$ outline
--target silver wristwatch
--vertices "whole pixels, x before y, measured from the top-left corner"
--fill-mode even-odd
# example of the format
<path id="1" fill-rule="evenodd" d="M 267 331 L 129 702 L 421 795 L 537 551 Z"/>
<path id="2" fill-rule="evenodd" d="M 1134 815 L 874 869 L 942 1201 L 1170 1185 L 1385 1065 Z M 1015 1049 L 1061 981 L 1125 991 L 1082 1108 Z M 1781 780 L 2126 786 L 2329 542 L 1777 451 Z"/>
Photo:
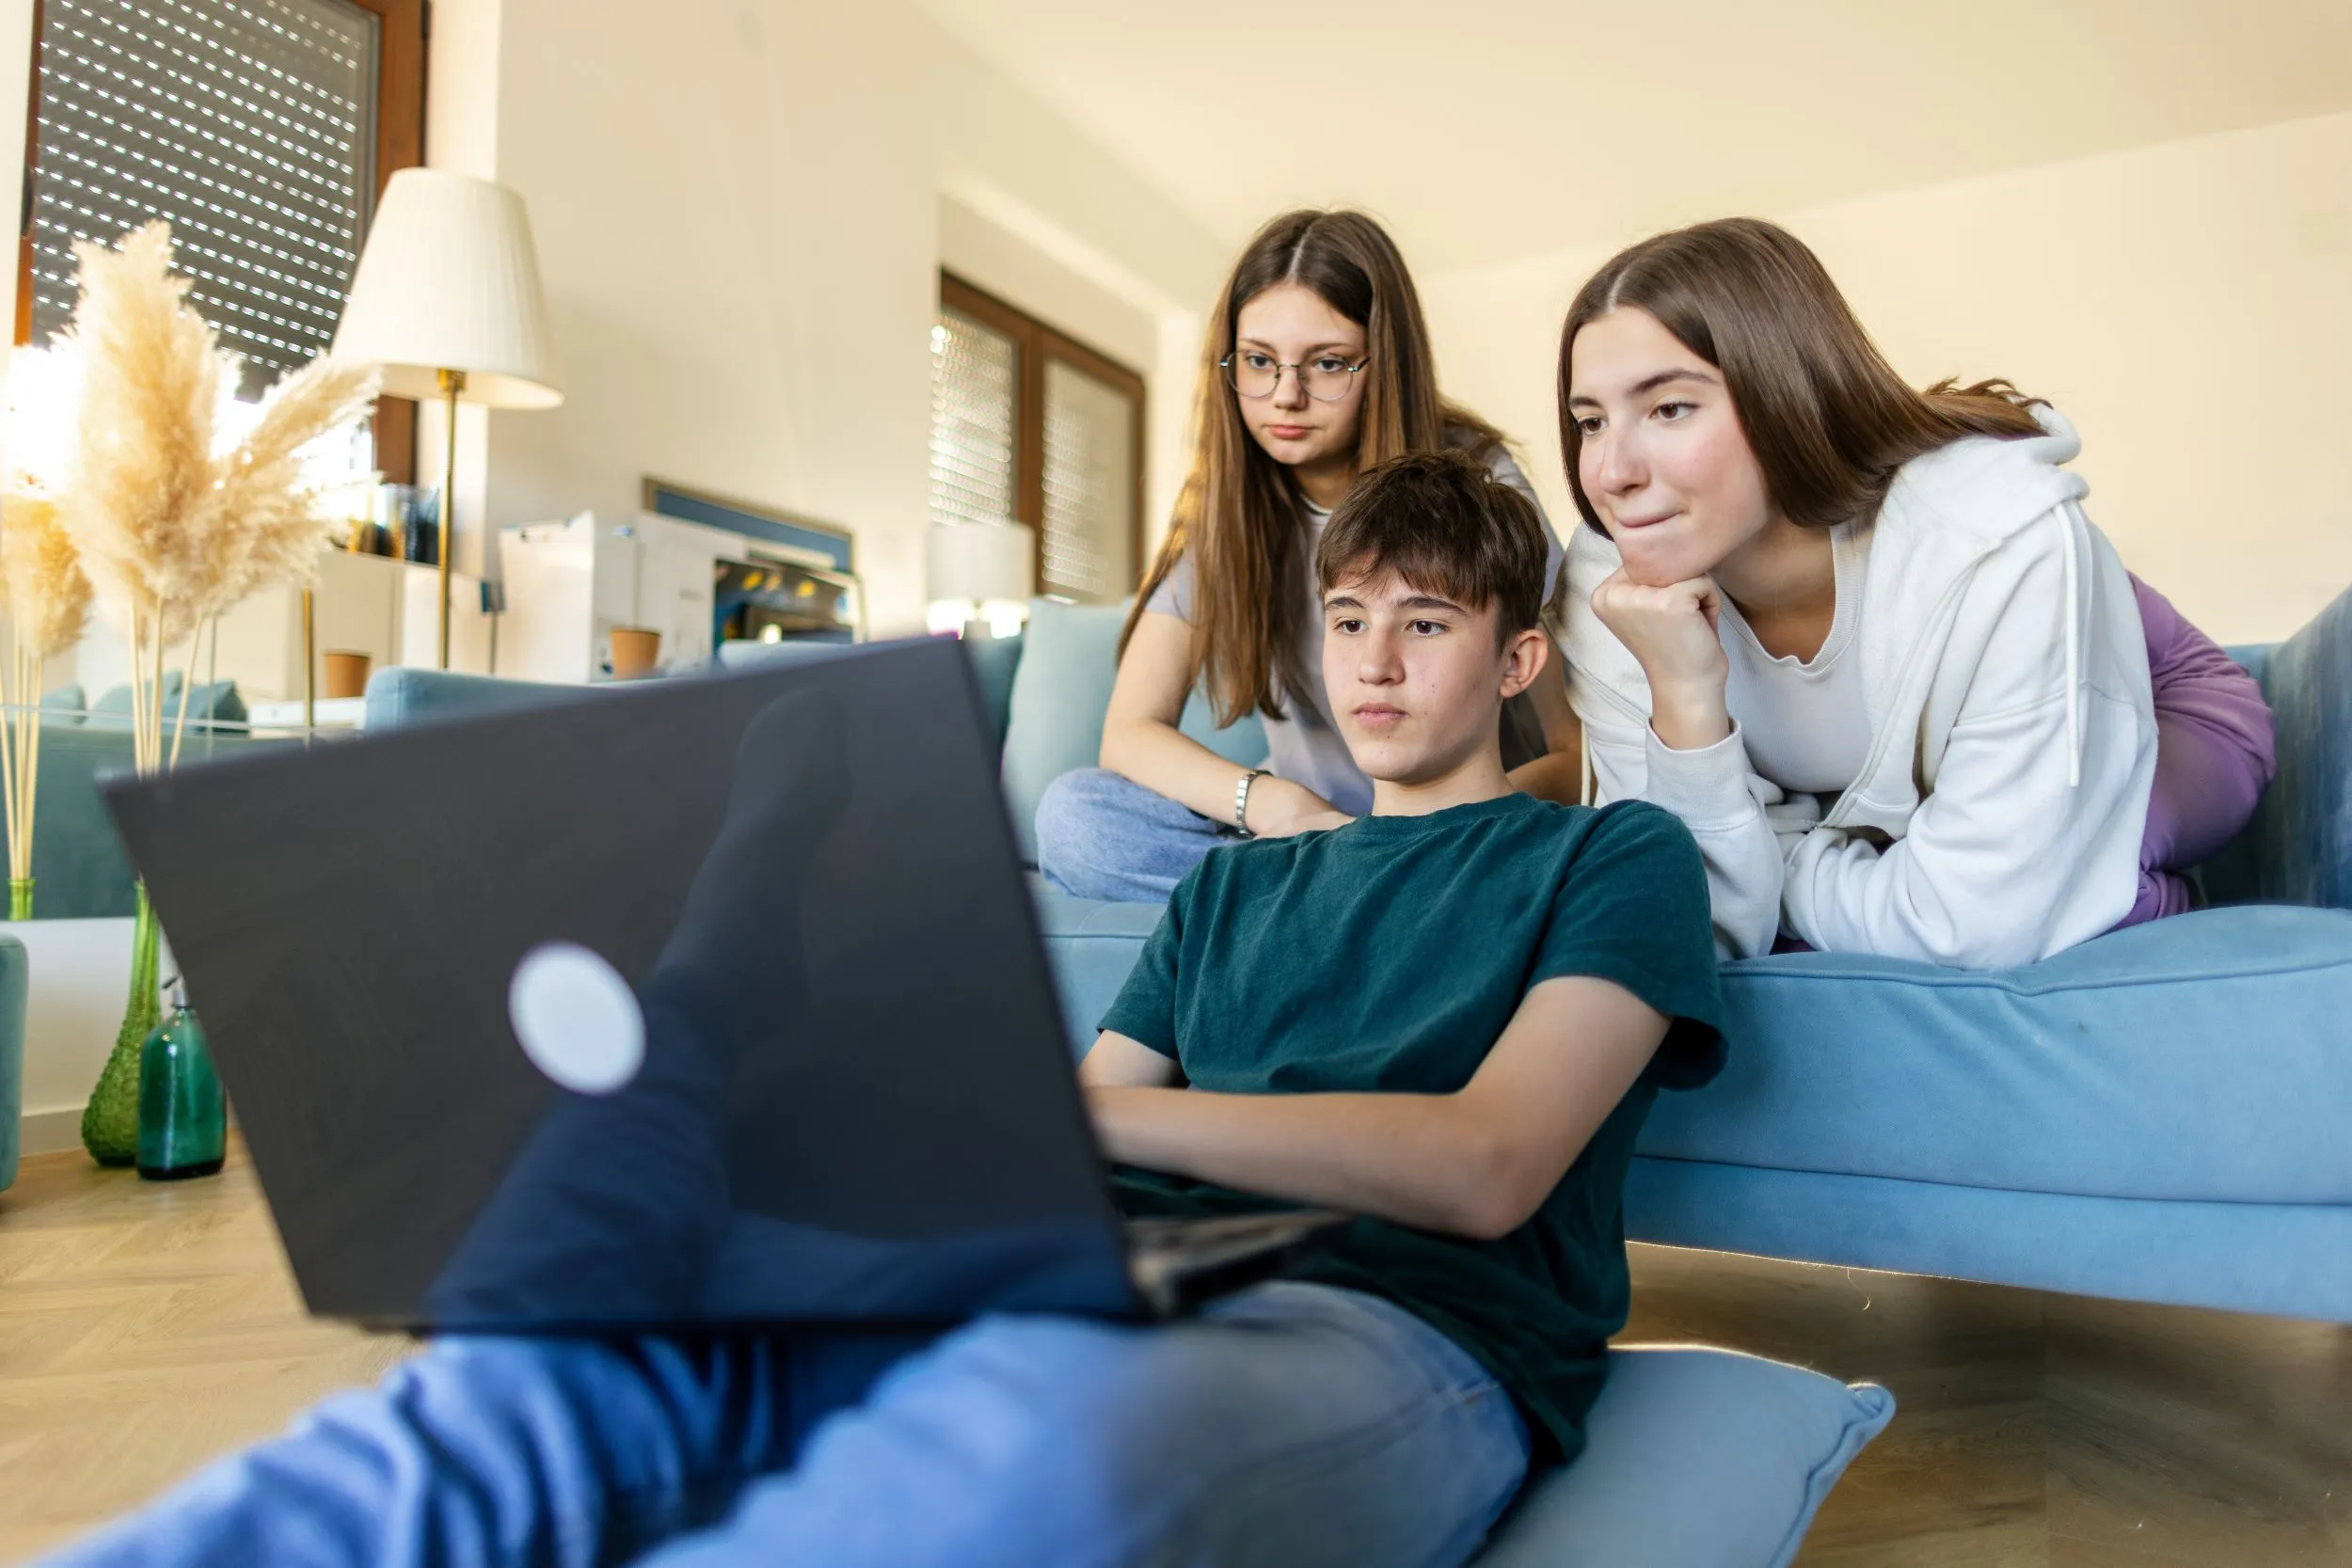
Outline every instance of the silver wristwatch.
<path id="1" fill-rule="evenodd" d="M 1251 838 L 1256 836 L 1247 825 L 1246 809 L 1251 787 L 1256 779 L 1266 774 L 1268 770 L 1260 768 L 1247 770 L 1237 784 L 1234 800 L 1234 826 L 1239 837 Z"/>

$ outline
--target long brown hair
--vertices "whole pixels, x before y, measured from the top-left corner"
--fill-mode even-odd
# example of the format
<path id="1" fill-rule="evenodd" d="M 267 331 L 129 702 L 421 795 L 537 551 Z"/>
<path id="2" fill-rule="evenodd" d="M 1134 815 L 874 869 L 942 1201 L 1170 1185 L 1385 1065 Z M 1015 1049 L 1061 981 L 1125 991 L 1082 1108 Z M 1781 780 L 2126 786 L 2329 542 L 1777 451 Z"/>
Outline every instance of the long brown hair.
<path id="1" fill-rule="evenodd" d="M 2026 398 L 2005 380 L 1961 386 L 1948 378 L 1921 392 L 1903 381 L 1876 348 L 1814 252 L 1786 230 L 1759 219 L 1735 218 L 1705 223 L 1648 239 L 1619 253 L 1588 280 L 1573 302 L 1563 328 L 1558 369 L 1559 418 L 1567 481 L 1585 523 L 1601 528 L 1580 477 L 1581 431 L 1569 404 L 1573 341 L 1583 325 L 1614 309 L 1635 306 L 1650 314 L 1685 347 L 1720 371 L 1773 504 L 1793 523 L 1816 528 L 1874 517 L 1902 464 L 1968 436 L 2017 438 L 2042 434 Z"/>
<path id="2" fill-rule="evenodd" d="M 1240 309 L 1263 290 L 1284 283 L 1300 283 L 1365 331 L 1367 346 L 1356 458 L 1359 471 L 1406 452 L 1453 447 L 1485 457 L 1502 443 L 1499 432 L 1438 396 L 1429 337 L 1413 284 L 1394 242 L 1374 219 L 1360 212 L 1302 210 L 1280 214 L 1260 230 L 1241 254 L 1213 309 L 1197 385 L 1195 457 L 1167 536 L 1130 611 L 1118 646 L 1121 657 L 1151 597 L 1181 558 L 1191 557 L 1193 662 L 1222 724 L 1254 711 L 1280 718 L 1283 699 L 1311 690 L 1319 672 L 1293 669 L 1309 574 L 1303 497 L 1290 469 L 1265 453 L 1251 436 L 1218 363 L 1233 351 Z"/>

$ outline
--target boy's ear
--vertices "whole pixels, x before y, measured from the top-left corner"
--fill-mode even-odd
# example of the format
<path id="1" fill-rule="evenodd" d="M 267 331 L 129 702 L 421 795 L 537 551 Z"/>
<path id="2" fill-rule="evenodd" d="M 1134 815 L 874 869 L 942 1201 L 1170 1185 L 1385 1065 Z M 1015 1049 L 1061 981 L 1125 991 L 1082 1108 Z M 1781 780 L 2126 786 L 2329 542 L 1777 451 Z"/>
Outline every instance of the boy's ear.
<path id="1" fill-rule="evenodd" d="M 1529 689 L 1543 671 L 1550 656 L 1550 638 L 1540 628 L 1530 627 L 1513 635 L 1505 641 L 1503 676 L 1501 690 L 1506 700 Z"/>

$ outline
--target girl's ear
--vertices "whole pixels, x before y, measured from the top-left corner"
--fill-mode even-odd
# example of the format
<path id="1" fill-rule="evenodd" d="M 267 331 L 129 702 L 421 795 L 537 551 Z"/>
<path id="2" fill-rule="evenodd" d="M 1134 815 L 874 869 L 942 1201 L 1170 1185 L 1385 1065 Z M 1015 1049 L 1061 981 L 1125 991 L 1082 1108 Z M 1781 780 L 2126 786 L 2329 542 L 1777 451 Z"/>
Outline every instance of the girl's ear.
<path id="1" fill-rule="evenodd" d="M 1506 641 L 1503 652 L 1504 665 L 1501 692 L 1506 700 L 1527 689 L 1543 671 L 1550 657 L 1551 645 L 1549 637 L 1542 629 L 1531 627 L 1512 635 Z"/>

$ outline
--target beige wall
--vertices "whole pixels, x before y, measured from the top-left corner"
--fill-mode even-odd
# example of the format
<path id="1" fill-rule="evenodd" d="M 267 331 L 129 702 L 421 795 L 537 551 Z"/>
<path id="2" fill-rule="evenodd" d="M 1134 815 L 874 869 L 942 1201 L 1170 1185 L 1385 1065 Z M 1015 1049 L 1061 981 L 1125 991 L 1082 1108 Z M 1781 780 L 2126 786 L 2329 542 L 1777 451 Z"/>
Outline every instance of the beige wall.
<path id="1" fill-rule="evenodd" d="M 1152 312 L 1096 284 L 1022 240 L 1018 235 L 952 197 L 944 197 L 938 206 L 938 243 L 941 266 L 1143 375 L 1152 370 L 1158 356 L 1157 323 Z"/>
<path id="2" fill-rule="evenodd" d="M 2339 115 L 1771 215 L 1814 245 L 1897 368 L 1915 380 L 2004 375 L 2062 407 L 2082 433 L 2090 512 L 2133 567 L 2223 641 L 2285 636 L 2352 581 L 2352 115 Z M 1523 440 L 1556 522 L 1572 516 L 1559 465 L 1552 388 L 1557 328 L 1575 289 L 1615 245 L 1423 279 L 1447 388 Z"/>
<path id="3" fill-rule="evenodd" d="M 453 0 L 439 12 L 470 11 L 474 58 L 449 80 L 473 84 L 474 106 L 435 103 L 443 142 L 524 194 L 531 211 L 568 396 L 559 411 L 490 417 L 486 491 L 478 503 L 492 526 L 575 513 L 633 511 L 644 473 L 798 510 L 853 528 L 877 631 L 914 629 L 922 623 L 921 540 L 928 522 L 929 336 L 943 258 L 1030 309 L 1156 373 L 1160 317 L 1215 290 L 1220 249 L 1128 173 L 898 0 L 843 7 L 683 0 L 653 29 L 631 8 L 540 0 Z M 495 78 L 495 130 L 480 128 L 479 83 Z M 495 62 L 481 65 L 484 8 L 495 8 Z"/>
<path id="4" fill-rule="evenodd" d="M 589 509 L 628 514 L 646 473 L 803 511 L 855 529 L 877 630 L 914 629 L 922 624 L 921 536 L 928 520 L 929 334 L 943 261 L 1145 372 L 1152 405 L 1148 524 L 1156 531 L 1181 474 L 1200 310 L 1217 285 L 1225 248 L 1110 157 L 903 0 L 820 8 L 787 0 L 678 0 L 649 28 L 640 7 L 552 0 L 439 0 L 434 8 L 427 159 L 514 184 L 529 201 L 564 372 L 567 404 L 550 414 L 460 412 L 457 564 L 474 570 L 493 528 Z M 0 195 L 16 192 L 32 0 L 0 2 Z M 420 431 L 422 477 L 441 472 L 438 420 Z"/>

